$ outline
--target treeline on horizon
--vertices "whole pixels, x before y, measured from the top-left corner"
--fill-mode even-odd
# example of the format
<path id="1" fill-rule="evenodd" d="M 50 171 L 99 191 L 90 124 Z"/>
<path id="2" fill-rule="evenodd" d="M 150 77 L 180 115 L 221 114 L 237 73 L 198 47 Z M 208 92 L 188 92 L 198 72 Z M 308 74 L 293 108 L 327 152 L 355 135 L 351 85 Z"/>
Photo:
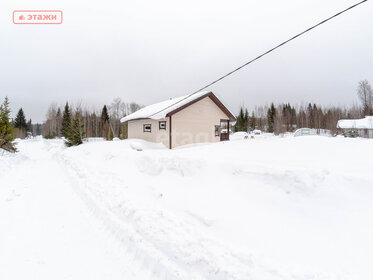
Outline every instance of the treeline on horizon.
<path id="1" fill-rule="evenodd" d="M 299 128 L 311 128 L 319 130 L 325 129 L 330 131 L 334 134 L 338 131 L 337 126 L 338 119 L 352 119 L 363 118 L 366 116 L 373 115 L 373 90 L 367 80 L 363 80 L 358 83 L 357 95 L 361 105 L 354 104 L 349 107 L 340 107 L 336 106 L 328 107 L 323 106 L 312 103 L 307 103 L 304 105 L 291 105 L 290 103 L 274 105 L 274 103 L 268 106 L 258 106 L 250 113 L 246 108 L 242 107 L 237 117 L 237 121 L 234 127 L 234 131 L 252 131 L 257 129 L 271 133 L 280 134 L 287 132 L 293 132 Z"/>
<path id="2" fill-rule="evenodd" d="M 98 111 L 85 108 L 81 105 L 72 106 L 67 102 L 63 107 L 53 103 L 48 109 L 46 116 L 46 121 L 42 124 L 33 124 L 30 118 L 27 122 L 24 111 L 21 107 L 13 121 L 10 117 L 9 102 L 6 97 L 4 102 L 0 107 L 0 140 L 4 142 L 7 133 L 11 132 L 14 137 L 23 138 L 30 136 L 41 135 L 45 138 L 68 137 L 74 133 L 76 140 L 79 134 L 80 139 L 88 137 L 102 137 L 110 140 L 116 137 L 124 139 L 127 133 L 126 125 L 120 123 L 121 118 L 142 108 L 142 106 L 134 102 L 128 103 L 124 102 L 119 98 L 114 99 L 110 105 L 103 105 L 102 109 Z M 341 119 L 353 119 L 373 115 L 373 90 L 367 80 L 363 80 L 358 83 L 357 95 L 361 105 L 354 104 L 349 107 L 341 107 L 337 106 L 327 107 L 311 103 L 303 105 L 294 105 L 287 103 L 276 105 L 272 103 L 268 106 L 257 106 L 251 113 L 242 106 L 237 117 L 237 121 L 234 127 L 234 131 L 251 131 L 256 129 L 277 134 L 294 131 L 299 128 L 327 129 L 333 133 L 337 132 L 337 122 Z M 64 118 L 68 118 L 64 128 Z M 64 133 L 67 125 L 69 131 Z"/>
<path id="3" fill-rule="evenodd" d="M 126 137 L 126 127 L 120 123 L 120 119 L 125 116 L 139 110 L 143 106 L 134 102 L 128 103 L 124 102 L 119 98 L 115 98 L 110 105 L 104 105 L 100 111 L 90 110 L 80 105 L 72 106 L 67 102 L 63 108 L 53 104 L 49 107 L 46 117 L 46 121 L 42 125 L 41 135 L 46 138 L 54 138 L 63 136 L 63 121 L 66 115 L 70 115 L 70 118 L 77 119 L 81 132 L 82 137 L 102 137 L 110 140 L 117 137 L 122 139 Z"/>

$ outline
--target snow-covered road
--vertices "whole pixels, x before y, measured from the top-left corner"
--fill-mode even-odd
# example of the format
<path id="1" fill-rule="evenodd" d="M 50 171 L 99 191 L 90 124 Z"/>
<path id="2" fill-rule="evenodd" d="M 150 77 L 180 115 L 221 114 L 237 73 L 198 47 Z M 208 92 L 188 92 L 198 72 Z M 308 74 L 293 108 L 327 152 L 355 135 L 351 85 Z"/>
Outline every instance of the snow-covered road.
<path id="1" fill-rule="evenodd" d="M 22 159 L 15 158 L 11 168 L 1 175 L 0 228 L 0 279 L 14 280 L 19 279 L 136 279 L 126 255 L 98 220 L 93 217 L 74 190 L 72 183 L 66 176 L 62 167 L 54 157 L 54 151 L 49 149 L 48 142 L 41 142 L 30 145 L 20 145 Z"/>

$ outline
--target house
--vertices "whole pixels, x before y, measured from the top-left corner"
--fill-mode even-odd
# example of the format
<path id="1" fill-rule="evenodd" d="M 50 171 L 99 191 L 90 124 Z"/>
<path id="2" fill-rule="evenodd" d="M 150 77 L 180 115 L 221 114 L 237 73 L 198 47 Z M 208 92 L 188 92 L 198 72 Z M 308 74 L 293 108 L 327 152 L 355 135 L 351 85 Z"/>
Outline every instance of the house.
<path id="1" fill-rule="evenodd" d="M 171 149 L 183 145 L 195 143 L 210 142 L 215 142 L 229 140 L 229 131 L 230 123 L 236 120 L 234 116 L 212 92 L 200 92 L 195 94 L 167 100 L 143 108 L 121 119 L 121 122 L 128 124 L 127 130 L 128 138 L 137 138 L 152 142 L 162 143 L 167 147 Z"/>
<path id="2" fill-rule="evenodd" d="M 337 128 L 343 130 L 344 134 L 347 135 L 354 135 L 356 134 L 361 137 L 369 138 L 373 138 L 373 116 L 366 116 L 365 118 L 361 119 L 349 119 L 339 120 L 337 124 Z"/>

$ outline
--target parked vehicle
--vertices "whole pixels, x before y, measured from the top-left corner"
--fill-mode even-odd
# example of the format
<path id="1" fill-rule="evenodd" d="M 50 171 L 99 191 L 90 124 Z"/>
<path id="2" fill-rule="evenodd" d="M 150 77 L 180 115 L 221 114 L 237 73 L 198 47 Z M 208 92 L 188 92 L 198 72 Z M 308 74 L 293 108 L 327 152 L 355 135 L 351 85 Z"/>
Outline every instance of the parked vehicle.
<path id="1" fill-rule="evenodd" d="M 349 137 L 354 138 L 359 136 L 358 131 L 356 130 L 347 130 L 343 132 L 344 136 L 345 137 Z"/>

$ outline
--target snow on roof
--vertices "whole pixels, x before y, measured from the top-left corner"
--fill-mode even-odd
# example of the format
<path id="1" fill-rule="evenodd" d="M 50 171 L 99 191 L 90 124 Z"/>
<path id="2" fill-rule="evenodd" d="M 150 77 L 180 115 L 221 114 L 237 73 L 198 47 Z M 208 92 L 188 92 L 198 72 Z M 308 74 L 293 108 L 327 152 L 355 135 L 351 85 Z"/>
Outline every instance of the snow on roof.
<path id="1" fill-rule="evenodd" d="M 179 108 L 184 105 L 189 103 L 199 98 L 204 95 L 211 93 L 208 91 L 202 91 L 197 93 L 190 96 L 187 95 L 182 97 L 174 98 L 164 101 L 147 106 L 129 115 L 122 118 L 120 122 L 125 122 L 131 120 L 147 118 L 154 119 L 161 119 L 165 118 L 167 114 Z"/>
<path id="2" fill-rule="evenodd" d="M 367 116 L 363 119 L 349 119 L 339 120 L 337 124 L 337 128 L 347 129 L 351 128 L 362 129 L 373 129 L 373 116 Z"/>

